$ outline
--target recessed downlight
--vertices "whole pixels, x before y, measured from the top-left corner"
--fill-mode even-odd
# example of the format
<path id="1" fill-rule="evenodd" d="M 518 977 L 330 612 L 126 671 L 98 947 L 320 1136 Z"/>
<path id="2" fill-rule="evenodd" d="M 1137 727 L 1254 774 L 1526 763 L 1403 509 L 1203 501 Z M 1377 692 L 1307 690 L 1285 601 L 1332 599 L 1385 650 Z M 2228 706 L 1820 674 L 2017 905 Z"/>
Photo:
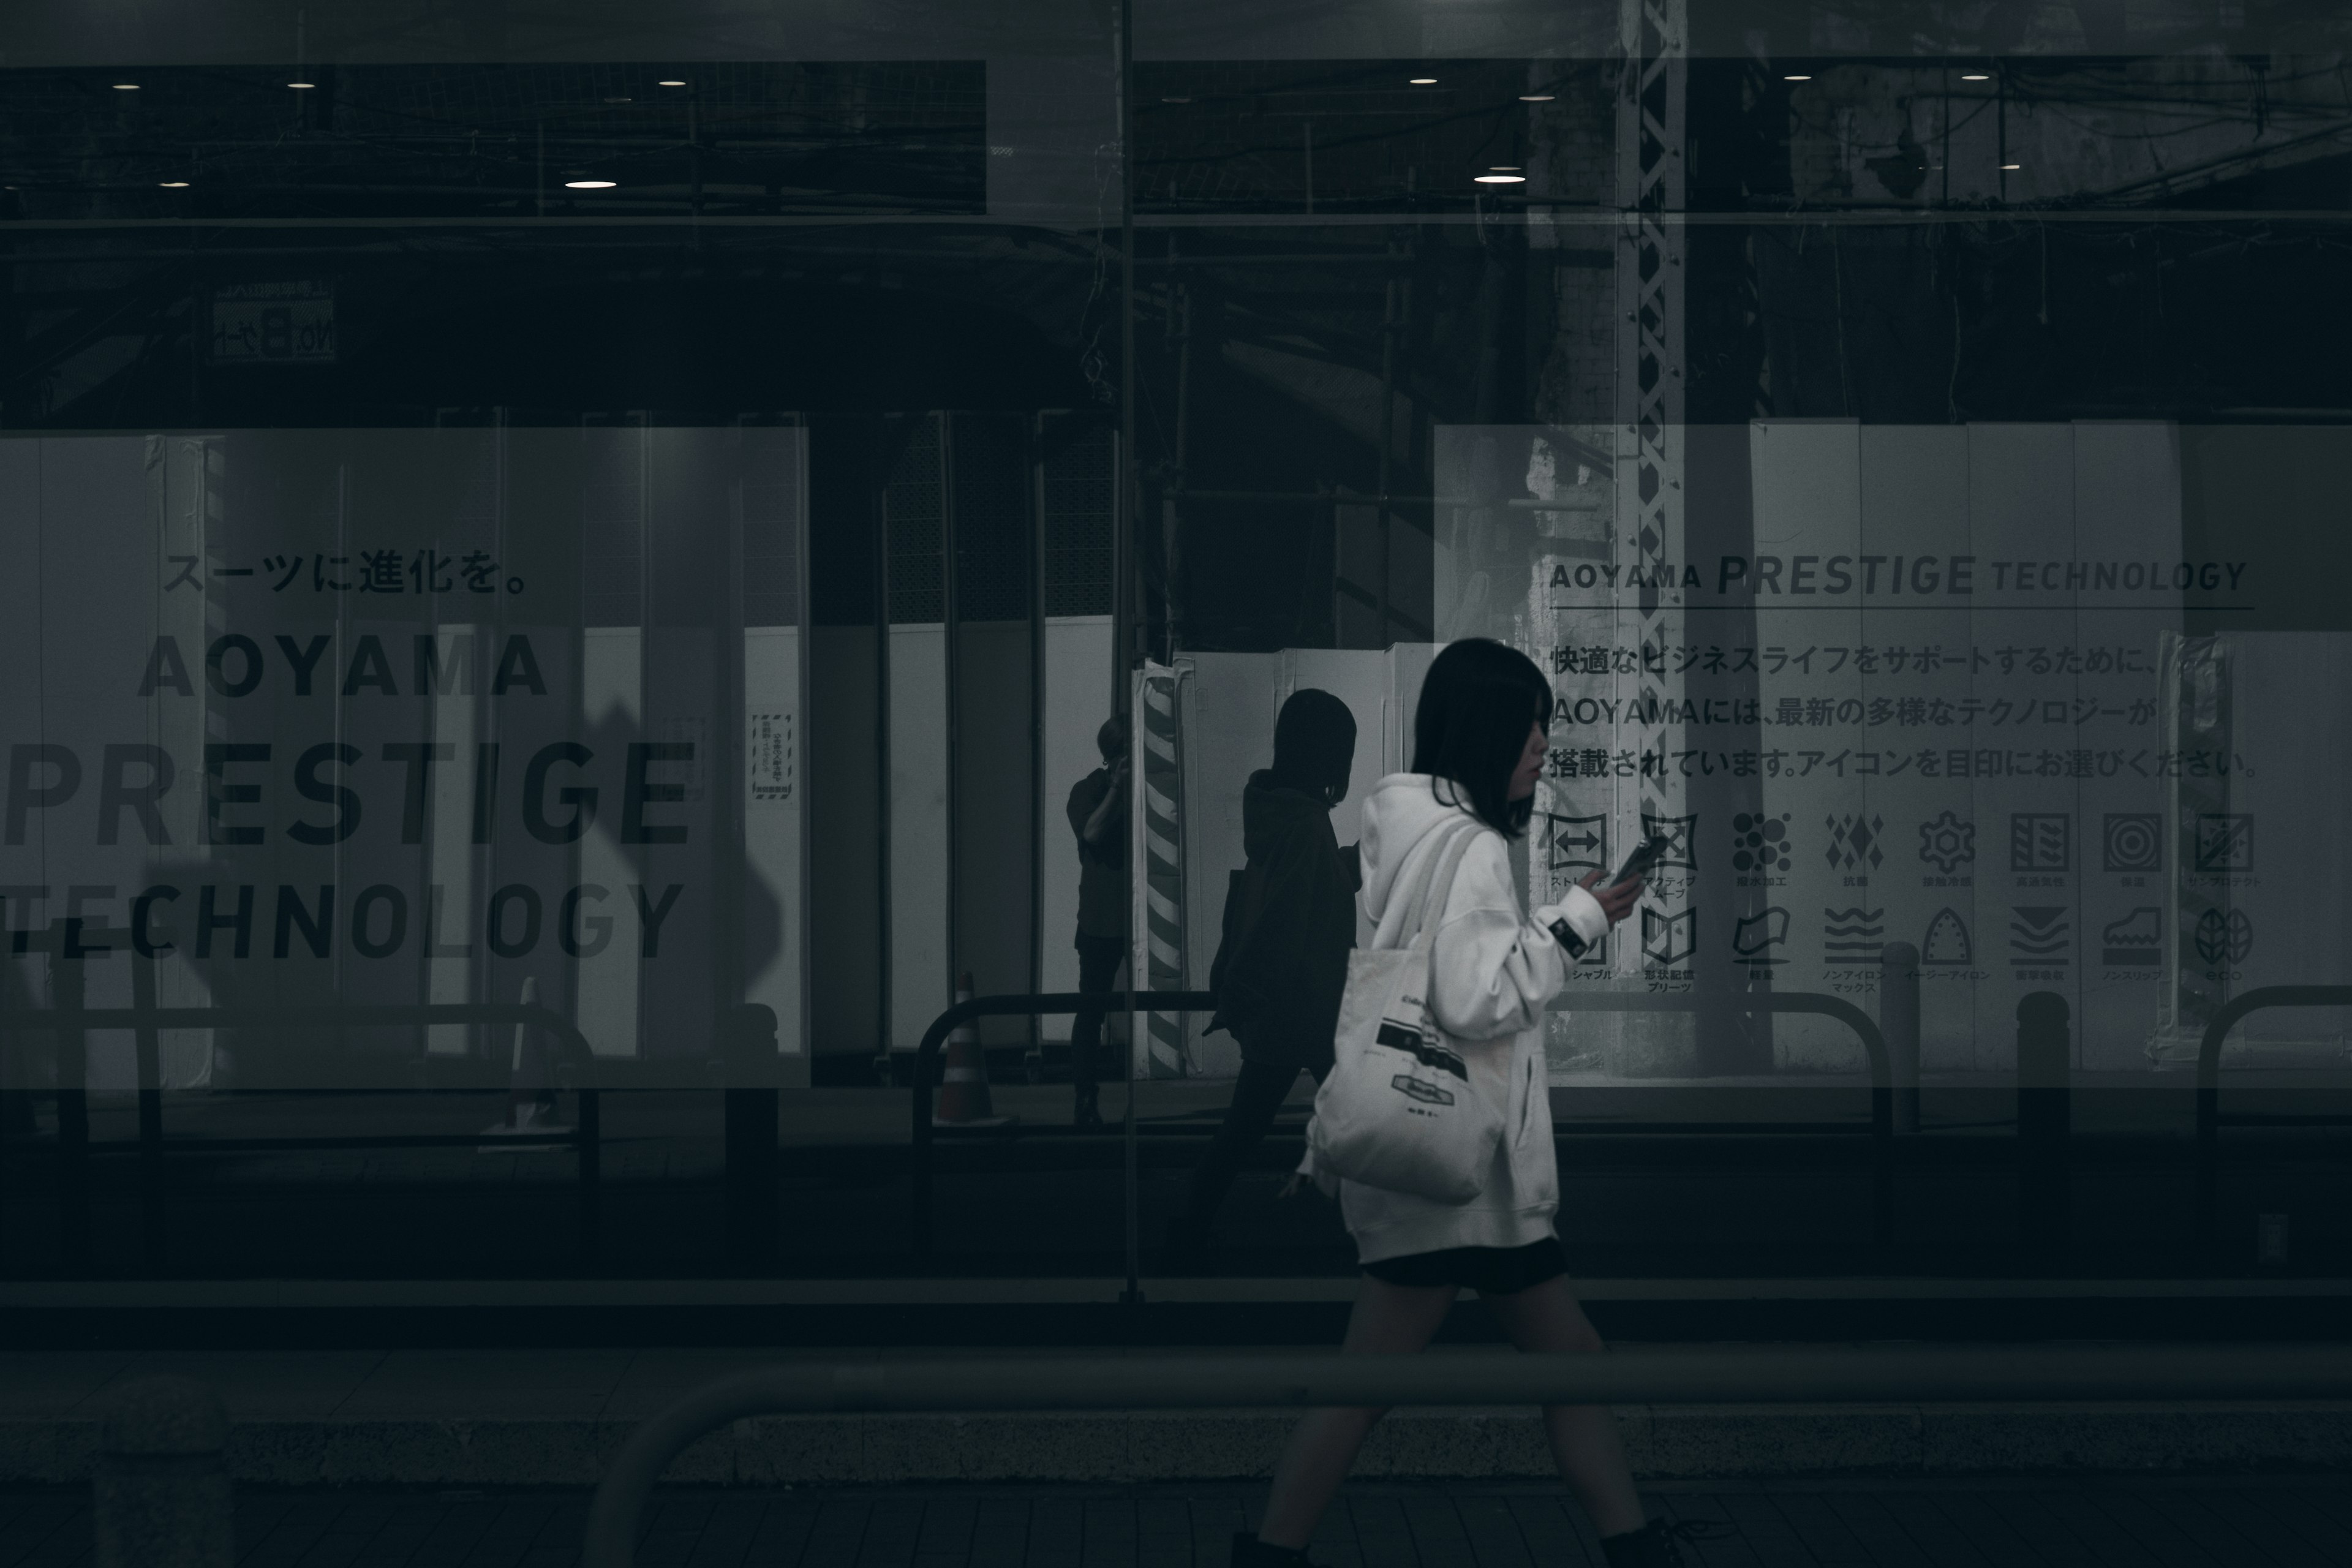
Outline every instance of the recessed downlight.
<path id="1" fill-rule="evenodd" d="M 1408 85 L 1420 86 L 1436 85 L 1438 79 L 1428 77 L 1408 79 Z"/>
<path id="2" fill-rule="evenodd" d="M 1964 73 L 1960 79 L 1967 82 L 1980 82 L 1991 80 L 1989 73 Z"/>
<path id="3" fill-rule="evenodd" d="M 657 86 L 665 88 L 683 88 L 688 84 L 683 79 L 664 79 L 656 83 Z"/>
<path id="4" fill-rule="evenodd" d="M 1813 79 L 1810 74 L 1788 74 L 1784 76 L 1784 80 L 1791 82 L 1804 82 Z"/>
<path id="5" fill-rule="evenodd" d="M 1492 173 L 1474 176 L 1475 183 L 1489 184 L 1507 184 L 1526 183 L 1525 175 L 1515 174 Z"/>
<path id="6" fill-rule="evenodd" d="M 580 178 L 563 181 L 564 188 L 577 190 L 600 190 L 615 188 L 617 182 L 606 179 Z"/>
<path id="7" fill-rule="evenodd" d="M 2014 163 L 2010 163 L 2000 165 L 2003 172 L 2017 172 L 2021 170 L 2021 164 Z"/>
<path id="8" fill-rule="evenodd" d="M 126 91 L 131 91 L 140 90 L 142 84 L 127 82 L 119 82 L 112 85 L 114 90 Z"/>
<path id="9" fill-rule="evenodd" d="M 299 90 L 310 90 L 315 89 L 316 83 L 305 80 L 292 80 L 285 84 L 289 89 Z"/>
<path id="10" fill-rule="evenodd" d="M 161 188 L 169 189 L 183 189 L 189 188 L 191 182 L 184 181 L 165 181 L 159 183 Z"/>

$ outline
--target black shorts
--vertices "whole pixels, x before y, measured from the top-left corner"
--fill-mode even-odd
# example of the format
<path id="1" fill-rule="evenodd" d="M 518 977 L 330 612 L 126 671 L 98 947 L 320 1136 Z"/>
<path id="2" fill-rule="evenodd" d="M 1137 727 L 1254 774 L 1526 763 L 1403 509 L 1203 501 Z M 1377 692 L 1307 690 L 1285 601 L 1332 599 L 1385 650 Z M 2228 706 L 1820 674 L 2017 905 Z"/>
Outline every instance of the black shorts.
<path id="1" fill-rule="evenodd" d="M 1563 1247 L 1556 1237 L 1517 1247 L 1460 1247 L 1391 1258 L 1363 1265 L 1364 1273 L 1392 1285 L 1420 1288 L 1448 1286 L 1474 1289 L 1483 1296 L 1510 1295 L 1567 1274 L 1569 1268 Z"/>

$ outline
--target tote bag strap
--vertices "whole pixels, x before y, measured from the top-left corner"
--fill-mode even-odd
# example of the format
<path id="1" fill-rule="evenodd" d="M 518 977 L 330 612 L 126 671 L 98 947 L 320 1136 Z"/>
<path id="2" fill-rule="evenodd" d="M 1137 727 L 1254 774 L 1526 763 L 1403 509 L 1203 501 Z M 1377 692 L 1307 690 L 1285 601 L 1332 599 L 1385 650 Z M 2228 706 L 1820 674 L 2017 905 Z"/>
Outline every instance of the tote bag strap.
<path id="1" fill-rule="evenodd" d="M 1464 858 L 1484 829 L 1479 822 L 1466 818 L 1454 830 L 1452 838 L 1432 856 L 1431 868 L 1410 935 L 1404 936 L 1400 946 L 1433 946 L 1436 929 L 1443 924 L 1443 915 Z"/>

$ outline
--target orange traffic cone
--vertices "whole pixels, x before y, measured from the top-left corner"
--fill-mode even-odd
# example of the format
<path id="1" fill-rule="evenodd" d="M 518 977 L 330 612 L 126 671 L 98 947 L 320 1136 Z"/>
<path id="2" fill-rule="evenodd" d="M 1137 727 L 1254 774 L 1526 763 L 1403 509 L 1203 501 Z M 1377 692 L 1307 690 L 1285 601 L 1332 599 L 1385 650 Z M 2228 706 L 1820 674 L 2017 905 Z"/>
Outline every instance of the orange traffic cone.
<path id="1" fill-rule="evenodd" d="M 974 1022 L 967 1021 L 951 1031 L 946 1043 L 945 1068 L 933 1117 L 935 1127 L 979 1128 L 1006 1125 L 1018 1119 L 992 1113 L 984 1054 Z M 955 1000 L 960 1004 L 973 997 L 973 979 L 968 972 L 961 976 Z"/>

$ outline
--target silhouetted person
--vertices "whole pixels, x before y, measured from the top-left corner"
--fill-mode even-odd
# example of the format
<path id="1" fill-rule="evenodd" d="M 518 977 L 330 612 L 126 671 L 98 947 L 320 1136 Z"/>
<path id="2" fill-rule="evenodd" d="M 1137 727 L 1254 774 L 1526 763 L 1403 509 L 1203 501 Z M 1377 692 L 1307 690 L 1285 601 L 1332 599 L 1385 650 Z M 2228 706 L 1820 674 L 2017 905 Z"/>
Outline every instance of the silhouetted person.
<path id="1" fill-rule="evenodd" d="M 1273 767 L 1252 774 L 1242 794 L 1246 866 L 1226 914 L 1227 926 L 1210 980 L 1219 1002 L 1210 1028 L 1228 1027 L 1241 1048 L 1243 1064 L 1223 1123 L 1193 1173 L 1188 1206 L 1171 1232 L 1171 1248 L 1180 1267 L 1202 1261 L 1213 1216 L 1246 1156 L 1263 1138 L 1301 1069 L 1322 1080 L 1334 1060 L 1334 1033 L 1355 931 L 1354 898 L 1358 883 L 1354 850 L 1338 846 L 1329 814 L 1347 791 L 1356 737 L 1354 719 L 1341 700 L 1321 689 L 1304 689 L 1288 698 L 1276 719 Z"/>
<path id="2" fill-rule="evenodd" d="M 1130 791 L 1128 721 L 1116 714 L 1100 727 L 1096 740 L 1105 763 L 1073 786 L 1066 811 L 1076 839 L 1081 869 L 1076 946 L 1079 960 L 1079 990 L 1096 994 L 1111 990 L 1127 952 L 1129 900 L 1128 812 Z M 1104 1013 L 1099 1009 L 1079 1012 L 1073 1021 L 1070 1041 L 1075 1099 L 1074 1121 L 1080 1126 L 1099 1126 L 1102 1121 L 1098 1108 L 1098 1057 Z"/>

